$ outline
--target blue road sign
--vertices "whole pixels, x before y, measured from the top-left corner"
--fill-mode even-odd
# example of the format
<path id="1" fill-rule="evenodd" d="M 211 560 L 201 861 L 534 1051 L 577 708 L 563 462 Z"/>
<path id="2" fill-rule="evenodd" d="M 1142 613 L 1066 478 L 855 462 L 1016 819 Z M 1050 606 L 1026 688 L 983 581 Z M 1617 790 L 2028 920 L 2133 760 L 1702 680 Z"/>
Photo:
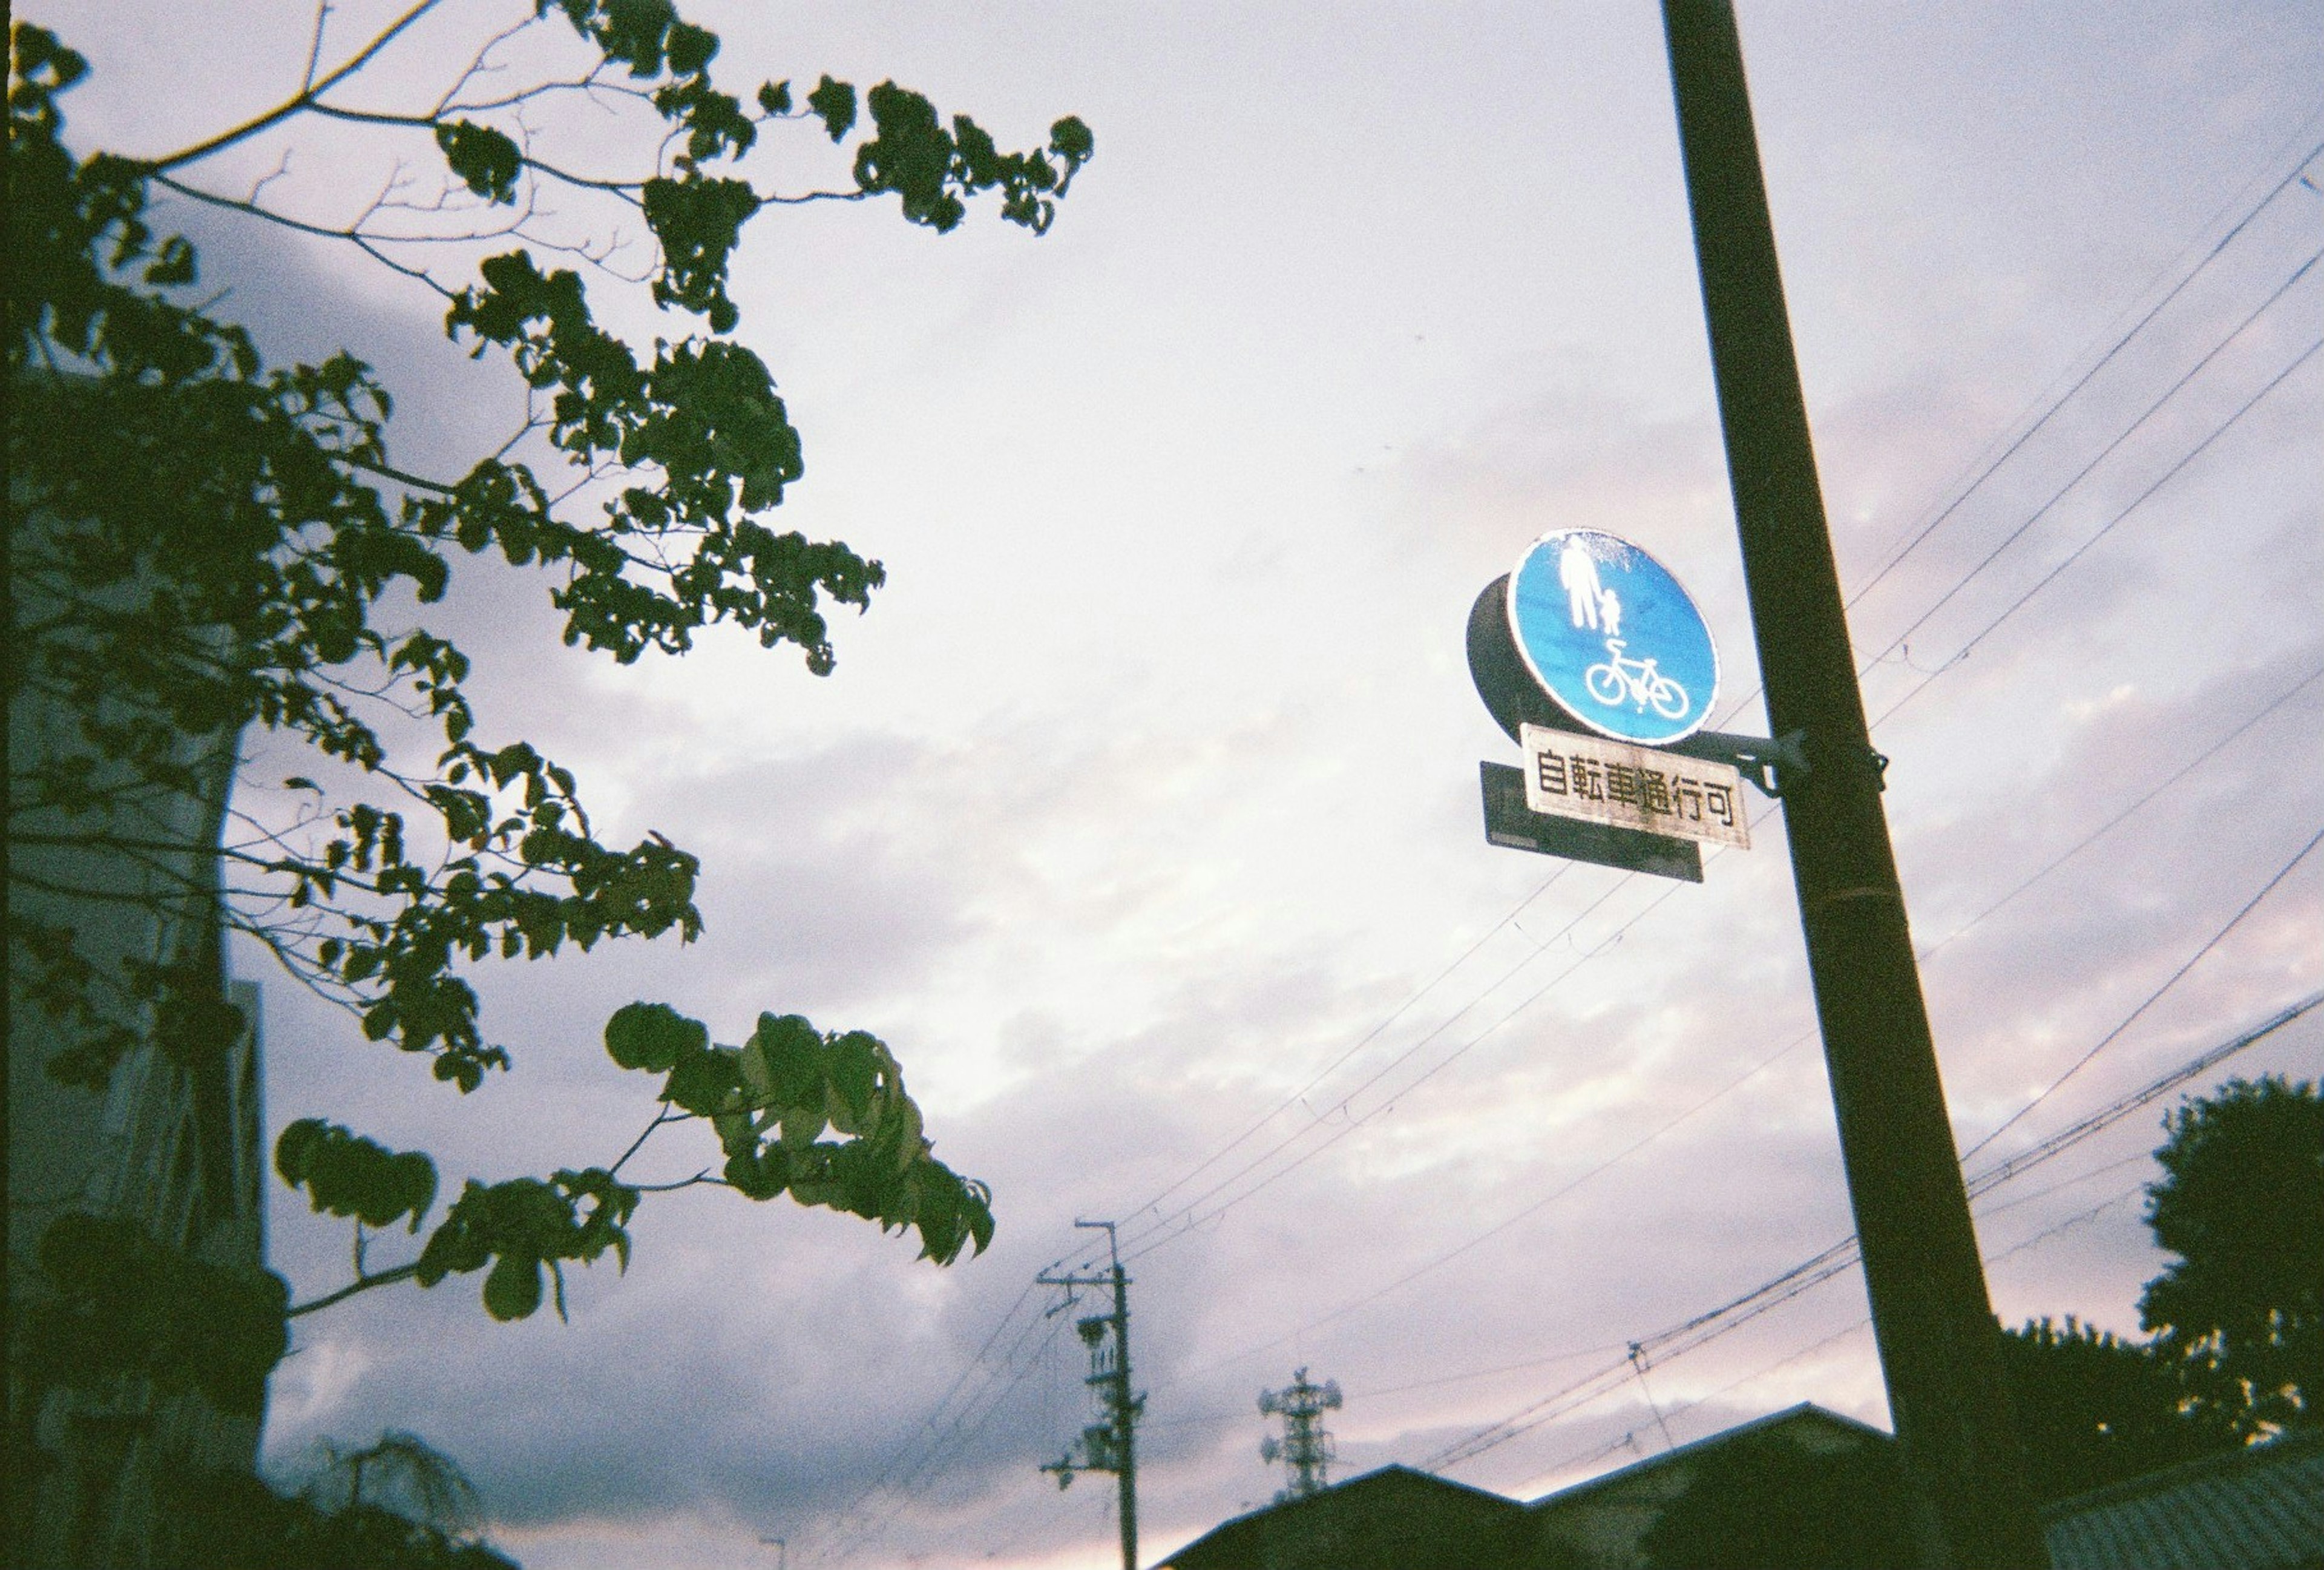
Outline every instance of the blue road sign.
<path id="1" fill-rule="evenodd" d="M 1653 747 L 1681 740 L 1705 725 L 1717 693 L 1718 661 L 1709 628 L 1692 601 L 1669 571 L 1639 547 L 1594 530 L 1560 530 L 1536 540 L 1508 579 L 1508 623 L 1515 645 L 1540 687 L 1581 725 L 1611 738 Z"/>

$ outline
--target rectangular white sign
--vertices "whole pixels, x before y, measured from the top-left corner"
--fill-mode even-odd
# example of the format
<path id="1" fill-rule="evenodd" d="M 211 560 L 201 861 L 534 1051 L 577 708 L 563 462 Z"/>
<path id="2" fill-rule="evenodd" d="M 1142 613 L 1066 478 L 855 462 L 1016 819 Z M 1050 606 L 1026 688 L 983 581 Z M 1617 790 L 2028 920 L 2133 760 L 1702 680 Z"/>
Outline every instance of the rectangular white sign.
<path id="1" fill-rule="evenodd" d="M 1673 836 L 1749 848 L 1739 771 L 1733 766 L 1572 732 L 1526 725 L 1521 727 L 1526 806 L 1533 811 Z"/>

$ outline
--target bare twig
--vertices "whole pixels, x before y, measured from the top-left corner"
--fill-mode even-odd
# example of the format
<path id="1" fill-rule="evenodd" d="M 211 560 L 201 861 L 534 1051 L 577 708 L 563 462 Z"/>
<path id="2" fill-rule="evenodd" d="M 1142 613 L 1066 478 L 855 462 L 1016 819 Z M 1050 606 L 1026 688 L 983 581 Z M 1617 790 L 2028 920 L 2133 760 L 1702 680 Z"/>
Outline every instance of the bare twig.
<path id="1" fill-rule="evenodd" d="M 143 164 L 153 175 L 191 162 L 239 143 L 315 106 L 319 96 L 359 71 L 385 47 L 440 3 L 437 0 L 421 0 L 362 48 L 357 53 L 322 79 L 302 86 L 301 92 L 276 107 L 186 149 Z"/>

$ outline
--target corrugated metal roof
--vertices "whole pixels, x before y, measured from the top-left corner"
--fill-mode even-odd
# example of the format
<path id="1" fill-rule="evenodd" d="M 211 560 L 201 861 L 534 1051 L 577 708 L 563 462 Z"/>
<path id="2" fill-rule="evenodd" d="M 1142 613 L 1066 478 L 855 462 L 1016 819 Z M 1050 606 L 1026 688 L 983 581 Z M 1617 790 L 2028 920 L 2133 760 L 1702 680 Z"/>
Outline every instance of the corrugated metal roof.
<path id="1" fill-rule="evenodd" d="M 2213 1570 L 2230 1565 L 2245 1570 L 2284 1570 L 2324 1564 L 2324 1433 L 2309 1432 L 2137 1478 L 2061 1502 L 2047 1511 L 2046 1538 L 2055 1570 Z"/>

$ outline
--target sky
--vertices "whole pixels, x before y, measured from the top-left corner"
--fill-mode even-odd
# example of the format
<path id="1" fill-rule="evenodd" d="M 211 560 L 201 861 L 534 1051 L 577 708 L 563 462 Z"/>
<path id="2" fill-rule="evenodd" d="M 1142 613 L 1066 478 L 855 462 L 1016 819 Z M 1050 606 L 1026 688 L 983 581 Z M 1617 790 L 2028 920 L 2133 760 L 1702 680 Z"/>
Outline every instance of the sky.
<path id="1" fill-rule="evenodd" d="M 289 1481 L 317 1445 L 415 1430 L 476 1478 L 498 1542 L 535 1570 L 772 1565 L 1099 1566 L 1118 1562 L 1108 1478 L 1060 1491 L 1040 1472 L 1090 1419 L 1072 1308 L 1036 1274 L 1088 1269 L 1112 1219 L 1129 1262 L 1147 1561 L 1273 1495 L 1256 1396 L 1302 1369 L 1341 1384 L 1335 1477 L 1399 1461 L 1525 1499 L 1803 1399 L 1886 1424 L 1859 1273 L 1846 1270 L 1692 1347 L 1659 1334 L 1777 1277 L 1850 1232 L 1779 815 L 1683 885 L 1488 845 L 1476 766 L 1517 760 L 1470 686 L 1462 638 L 1471 600 L 1549 529 L 1603 529 L 1651 550 L 1703 607 L 1720 651 L 1720 727 L 1764 732 L 1656 13 L 1638 4 L 706 5 L 724 81 L 896 78 L 1023 146 L 1077 113 L 1098 151 L 1042 237 L 981 212 L 939 236 L 875 204 L 801 206 L 761 219 L 734 263 L 735 296 L 806 439 L 807 473 L 775 520 L 887 564 L 868 614 L 839 616 L 831 678 L 733 636 L 628 668 L 561 648 L 539 577 L 469 570 L 429 622 L 466 646 L 484 734 L 528 737 L 575 771 L 609 840 L 659 830 L 703 857 L 706 935 L 476 974 L 516 1070 L 463 1100 L 244 953 L 265 992 L 268 1125 L 320 1113 L 489 1179 L 610 1159 L 652 1112 L 597 1043 L 604 1016 L 634 998 L 669 1002 L 735 1040 L 762 1009 L 878 1032 L 901 1057 L 942 1159 L 991 1185 L 1000 1231 L 988 1254 L 941 1270 L 853 1219 L 702 1188 L 648 1199 L 631 1270 L 576 1272 L 569 1321 L 488 1322 L 469 1282 L 370 1294 L 304 1321 L 272 1386 L 266 1462 Z M 2323 979 L 2324 661 L 2323 371 L 2324 22 L 2306 5 L 1821 4 L 1743 4 L 1741 31 L 1808 409 L 1956 1138 L 1983 1164 L 2035 1145 L 2310 995 Z M 355 349 L 396 390 L 398 455 L 461 467 L 522 413 L 512 375 L 446 347 L 430 294 L 341 250 L 178 207 L 221 300 L 279 358 Z M 295 89 L 312 14 L 300 5 L 27 5 L 95 65 L 66 106 L 74 144 L 141 154 L 186 145 Z M 1996 1311 L 2136 1331 L 2139 1287 L 2161 1267 L 2139 1216 L 2165 1096 L 1982 1198 L 1978 1224 Z M 269 200 L 341 216 L 392 167 L 375 141 L 303 131 L 203 174 Z M 347 1236 L 278 1191 L 270 1248 L 303 1298 L 346 1279 Z M 454 3 L 382 66 L 381 92 L 408 90 L 507 12 Z M 2324 1069 L 2324 1010 L 2190 1083 Z M 652 1177 L 683 1178 L 712 1159 L 683 1129 L 649 1149 Z M 810 134 L 776 153 L 786 180 L 838 172 Z M 254 738 L 242 805 L 298 766 Z M 346 5 L 326 39 L 354 41 L 376 8 Z"/>

